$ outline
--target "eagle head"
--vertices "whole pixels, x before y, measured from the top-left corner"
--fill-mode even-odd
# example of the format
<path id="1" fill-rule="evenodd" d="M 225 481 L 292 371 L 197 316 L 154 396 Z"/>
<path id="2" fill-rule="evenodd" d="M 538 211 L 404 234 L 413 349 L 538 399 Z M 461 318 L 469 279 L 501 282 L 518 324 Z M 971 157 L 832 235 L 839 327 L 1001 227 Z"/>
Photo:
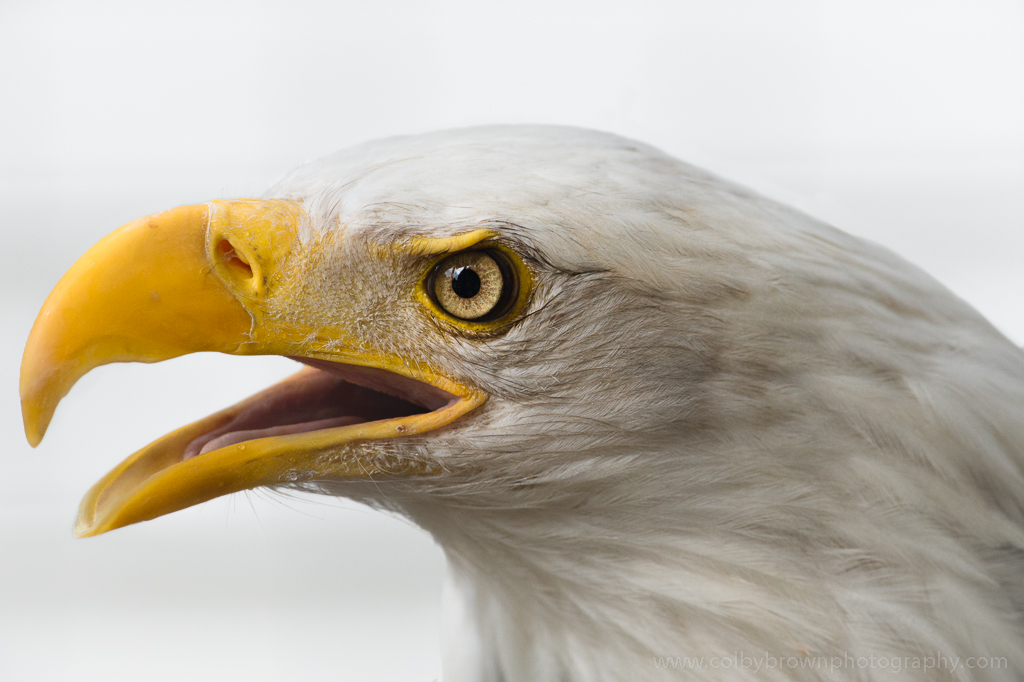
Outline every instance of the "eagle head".
<path id="1" fill-rule="evenodd" d="M 1024 674 L 1024 418 L 1024 356 L 966 304 L 894 255 L 634 141 L 596 132 L 558 127 L 512 126 L 460 130 L 372 142 L 305 165 L 284 177 L 263 197 L 183 207 L 130 222 L 91 248 L 57 284 L 34 325 L 22 364 L 21 391 L 27 438 L 37 445 L 61 397 L 90 369 L 110 362 L 155 362 L 198 351 L 288 356 L 307 367 L 255 396 L 162 437 L 116 466 L 84 498 L 74 532 L 92 536 L 255 486 L 275 486 L 347 497 L 404 515 L 431 533 L 448 556 L 461 628 L 447 648 L 446 679 L 526 680 L 747 679 L 753 669 L 675 667 L 678 656 L 860 657 L 1001 656 L 1004 667 L 962 672 L 962 679 L 1015 679 Z M 759 679 L 874 679 L 890 670 L 809 668 L 759 669 Z"/>

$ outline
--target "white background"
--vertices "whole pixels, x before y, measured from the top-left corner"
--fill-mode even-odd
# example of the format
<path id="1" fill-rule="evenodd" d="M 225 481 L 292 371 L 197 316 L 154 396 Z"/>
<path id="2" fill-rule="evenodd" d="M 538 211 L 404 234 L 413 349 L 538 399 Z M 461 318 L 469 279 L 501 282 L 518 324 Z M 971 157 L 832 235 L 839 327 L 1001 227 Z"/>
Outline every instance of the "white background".
<path id="1" fill-rule="evenodd" d="M 59 3 L 4 0 L 0 6 L 0 579 L 0 680 L 432 680 L 438 674 L 438 618 L 444 559 L 429 537 L 406 523 L 338 501 L 279 500 L 264 492 L 238 495 L 93 539 L 75 541 L 69 532 L 78 501 L 91 484 L 124 456 L 165 432 L 226 405 L 293 371 L 288 360 L 192 356 L 156 366 L 124 365 L 101 368 L 82 381 L 63 403 L 41 448 L 32 452 L 22 437 L 16 385 L 20 352 L 35 314 L 58 277 L 98 238 L 131 219 L 182 204 L 261 193 L 277 176 L 302 161 L 375 137 L 492 122 L 554 122 L 606 129 L 644 140 L 885 245 L 922 266 L 977 307 L 1018 344 L 1024 337 L 1024 3 L 979 0 L 629 2 L 405 3 Z"/>

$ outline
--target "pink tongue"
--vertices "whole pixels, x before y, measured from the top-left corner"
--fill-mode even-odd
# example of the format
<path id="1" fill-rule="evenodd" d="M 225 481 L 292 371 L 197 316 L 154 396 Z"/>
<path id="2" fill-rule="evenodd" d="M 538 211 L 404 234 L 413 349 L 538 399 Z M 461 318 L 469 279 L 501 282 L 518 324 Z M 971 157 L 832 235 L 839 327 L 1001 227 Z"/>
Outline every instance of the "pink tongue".
<path id="1" fill-rule="evenodd" d="M 183 461 L 202 454 L 227 446 L 242 442 L 259 438 L 305 432 L 354 424 L 368 421 L 363 418 L 352 416 L 343 416 L 324 420 L 265 428 L 230 432 L 213 439 L 208 442 L 196 453 L 186 451 Z"/>
<path id="2" fill-rule="evenodd" d="M 391 393 L 423 398 L 434 409 L 455 400 L 455 396 L 426 385 L 429 389 L 410 389 L 389 373 L 371 368 L 342 369 L 338 373 L 309 367 L 232 407 L 233 417 L 219 427 L 192 439 L 182 454 L 182 461 L 222 448 L 251 440 L 330 429 L 377 420 L 392 419 L 420 413 L 430 409 Z M 350 373 L 358 382 L 346 381 Z M 379 392 L 378 387 L 384 387 L 388 392 Z M 420 384 L 409 379 L 406 383 Z M 332 370 L 335 365 L 326 363 Z"/>

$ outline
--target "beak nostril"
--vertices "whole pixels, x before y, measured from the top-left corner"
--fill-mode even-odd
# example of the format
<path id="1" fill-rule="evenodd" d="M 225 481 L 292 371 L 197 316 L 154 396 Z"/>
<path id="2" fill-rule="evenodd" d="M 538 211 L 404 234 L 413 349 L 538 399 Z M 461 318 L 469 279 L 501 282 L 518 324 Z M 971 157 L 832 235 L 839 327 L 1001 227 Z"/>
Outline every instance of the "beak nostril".
<path id="1" fill-rule="evenodd" d="M 252 268 L 242 255 L 236 251 L 232 244 L 226 239 L 222 239 L 218 244 L 218 250 L 224 260 L 229 266 L 243 274 L 247 279 L 253 276 Z"/>

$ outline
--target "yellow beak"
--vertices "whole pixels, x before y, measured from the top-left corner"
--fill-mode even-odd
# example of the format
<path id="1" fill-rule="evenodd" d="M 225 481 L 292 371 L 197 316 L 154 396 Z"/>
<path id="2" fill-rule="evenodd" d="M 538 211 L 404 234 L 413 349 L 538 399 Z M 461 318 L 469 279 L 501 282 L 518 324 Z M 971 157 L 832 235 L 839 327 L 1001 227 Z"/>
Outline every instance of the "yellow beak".
<path id="1" fill-rule="evenodd" d="M 329 478 L 427 474 L 432 467 L 424 462 L 363 460 L 353 456 L 355 444 L 368 440 L 420 433 L 441 427 L 481 404 L 486 396 L 398 358 L 378 356 L 333 337 L 329 354 L 309 344 L 310 330 L 298 322 L 264 324 L 262 312 L 267 291 L 282 274 L 282 264 L 299 246 L 299 233 L 306 214 L 297 202 L 242 200 L 177 208 L 128 223 L 95 245 L 65 275 L 47 299 L 31 331 L 22 362 L 20 389 L 26 436 L 34 447 L 40 442 L 60 400 L 90 369 L 112 362 L 156 362 L 194 352 L 213 351 L 234 354 L 281 354 L 310 359 L 310 364 L 337 369 L 347 380 L 363 386 L 400 386 L 390 395 L 404 397 L 401 380 L 425 386 L 412 392 L 427 397 L 429 411 L 408 414 L 399 409 L 392 418 L 360 421 L 305 432 L 283 429 L 284 434 L 259 437 L 196 454 L 185 454 L 196 439 L 251 419 L 251 413 L 311 386 L 325 387 L 325 372 L 309 368 L 259 395 L 162 437 L 125 460 L 95 485 L 84 498 L 75 527 L 77 536 L 89 536 L 175 511 L 222 495 L 263 485 Z"/>

